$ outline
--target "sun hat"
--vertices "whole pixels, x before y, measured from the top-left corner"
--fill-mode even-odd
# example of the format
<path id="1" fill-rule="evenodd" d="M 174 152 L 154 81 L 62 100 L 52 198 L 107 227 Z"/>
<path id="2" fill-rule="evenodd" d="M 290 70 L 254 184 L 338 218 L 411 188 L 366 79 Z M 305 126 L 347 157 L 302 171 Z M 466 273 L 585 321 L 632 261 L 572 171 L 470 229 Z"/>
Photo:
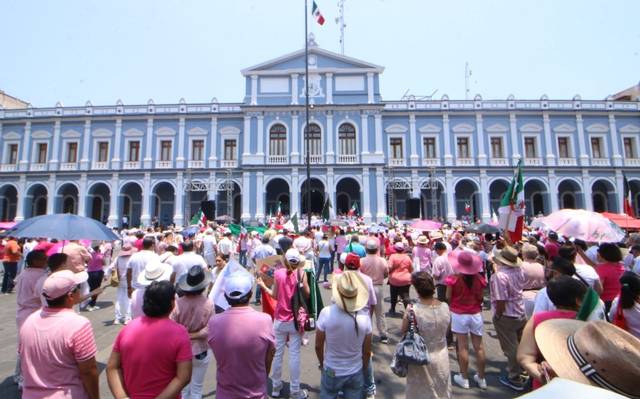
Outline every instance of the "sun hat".
<path id="1" fill-rule="evenodd" d="M 426 236 L 422 235 L 420 235 L 417 240 L 417 244 L 420 245 L 427 245 L 429 244 L 429 240 Z"/>
<path id="2" fill-rule="evenodd" d="M 60 270 L 62 271 L 54 272 L 45 279 L 42 289 L 43 296 L 48 299 L 56 299 L 61 297 L 69 292 L 78 285 L 88 280 L 88 273 L 84 271 L 83 272 L 75 273 L 69 270 Z"/>
<path id="3" fill-rule="evenodd" d="M 306 260 L 305 258 L 301 256 L 300 252 L 295 248 L 289 248 L 285 254 L 285 259 L 291 264 L 297 264 L 295 265 L 302 263 Z"/>
<path id="4" fill-rule="evenodd" d="M 430 238 L 433 240 L 440 239 L 444 238 L 444 236 L 442 232 L 439 231 L 435 231 L 430 233 Z"/>
<path id="5" fill-rule="evenodd" d="M 213 278 L 211 272 L 203 269 L 200 265 L 194 265 L 189 268 L 188 272 L 180 277 L 178 281 L 178 286 L 182 291 L 189 292 L 199 291 L 207 287 L 211 282 Z"/>
<path id="6" fill-rule="evenodd" d="M 121 249 L 119 253 L 119 256 L 129 256 L 136 252 L 136 249 L 131 243 L 127 242 L 123 244 Z"/>
<path id="7" fill-rule="evenodd" d="M 559 377 L 590 385 L 601 387 L 628 397 L 639 398 L 638 381 L 640 377 L 640 340 L 627 332 L 605 321 L 600 320 L 589 322 L 570 319 L 552 319 L 542 323 L 535 329 L 535 336 L 536 342 L 542 354 L 553 370 Z"/>
<path id="8" fill-rule="evenodd" d="M 347 312 L 355 312 L 364 308 L 367 304 L 369 299 L 369 295 L 367 287 L 357 271 L 343 271 L 336 279 L 332 287 L 332 299 L 336 305 Z"/>
<path id="9" fill-rule="evenodd" d="M 241 298 L 245 296 L 252 290 L 254 281 L 252 276 L 250 273 L 241 271 L 233 273 L 225 279 L 224 289 L 224 293 L 228 298 L 233 299 L 237 299 Z"/>
<path id="10" fill-rule="evenodd" d="M 170 266 L 164 263 L 159 260 L 152 260 L 145 265 L 144 271 L 139 274 L 137 280 L 138 284 L 145 286 L 149 286 L 153 281 L 169 280 L 172 272 L 172 270 Z"/>
<path id="11" fill-rule="evenodd" d="M 360 258 L 357 254 L 353 253 L 348 253 L 345 259 L 344 265 L 348 268 L 353 270 L 354 269 L 358 269 L 360 266 Z"/>
<path id="12" fill-rule="evenodd" d="M 376 250 L 380 247 L 379 246 L 378 240 L 374 239 L 370 239 L 366 241 L 365 248 L 368 250 Z"/>
<path id="13" fill-rule="evenodd" d="M 520 267 L 522 262 L 518 257 L 518 253 L 516 249 L 510 246 L 506 246 L 501 250 L 494 256 L 494 260 L 498 261 L 502 265 L 512 267 Z"/>
<path id="14" fill-rule="evenodd" d="M 405 248 L 404 243 L 401 241 L 394 243 L 394 249 L 399 252 L 404 252 Z"/>
<path id="15" fill-rule="evenodd" d="M 457 250 L 449 253 L 448 258 L 449 262 L 454 270 L 459 273 L 467 275 L 472 275 L 480 273 L 482 270 L 482 259 L 478 256 L 469 251 L 461 251 Z"/>

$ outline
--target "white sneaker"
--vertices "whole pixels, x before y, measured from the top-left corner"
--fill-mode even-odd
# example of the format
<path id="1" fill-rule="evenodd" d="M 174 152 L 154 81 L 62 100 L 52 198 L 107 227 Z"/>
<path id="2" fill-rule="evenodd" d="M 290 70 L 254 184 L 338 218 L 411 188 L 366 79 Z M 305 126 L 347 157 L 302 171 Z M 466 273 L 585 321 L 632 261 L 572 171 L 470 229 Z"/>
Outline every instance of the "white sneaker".
<path id="1" fill-rule="evenodd" d="M 458 373 L 454 375 L 453 379 L 456 384 L 465 389 L 470 389 L 469 381 L 468 379 L 464 379 L 462 375 Z"/>
<path id="2" fill-rule="evenodd" d="M 124 325 L 128 325 L 131 321 L 131 319 L 125 319 L 124 321 Z"/>
<path id="3" fill-rule="evenodd" d="M 114 319 L 113 325 L 120 325 L 121 323 L 119 319 Z"/>
<path id="4" fill-rule="evenodd" d="M 272 387 L 272 391 L 270 396 L 273 398 L 279 398 L 280 396 L 280 392 L 282 388 L 282 386 L 278 387 Z"/>
<path id="5" fill-rule="evenodd" d="M 485 378 L 480 378 L 478 374 L 475 374 L 473 378 L 475 382 L 476 382 L 480 389 L 485 390 L 487 389 L 487 384 Z"/>
<path id="6" fill-rule="evenodd" d="M 291 393 L 290 397 L 292 398 L 290 399 L 306 399 L 309 397 L 308 394 L 307 390 L 301 389 L 300 391 Z"/>

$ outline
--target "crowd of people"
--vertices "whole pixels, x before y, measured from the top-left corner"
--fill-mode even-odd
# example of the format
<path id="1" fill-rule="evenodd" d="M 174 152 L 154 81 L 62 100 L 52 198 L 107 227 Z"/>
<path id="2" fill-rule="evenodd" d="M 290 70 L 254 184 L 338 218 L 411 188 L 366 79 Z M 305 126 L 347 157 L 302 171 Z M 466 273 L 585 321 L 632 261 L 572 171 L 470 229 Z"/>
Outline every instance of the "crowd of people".
<path id="1" fill-rule="evenodd" d="M 544 230 L 529 230 L 518 243 L 497 234 L 472 234 L 446 224 L 437 230 L 423 231 L 405 226 L 368 226 L 361 222 L 349 227 L 316 226 L 298 234 L 281 227 L 233 234 L 227 226 L 211 224 L 189 234 L 156 228 L 122 230 L 118 241 L 102 242 L 4 238 L 1 249 L 4 268 L 2 294 L 15 292 L 17 304 L 18 354 L 15 377 L 24 397 L 100 398 L 94 327 L 82 312 L 99 310 L 99 296 L 108 284 L 117 290 L 112 325 L 121 325 L 105 371 L 114 398 L 201 398 L 210 363 L 214 358 L 218 398 L 277 398 L 283 396 L 284 353 L 288 353 L 289 398 L 306 398 L 310 394 L 302 387 L 301 356 L 314 330 L 321 398 L 373 398 L 377 394 L 373 355 L 383 345 L 398 341 L 412 327 L 424 339 L 430 360 L 428 365 L 409 364 L 405 384 L 406 398 L 451 398 L 453 383 L 464 389 L 487 390 L 485 346 L 485 300 L 490 306 L 491 320 L 507 364 L 498 381 L 516 393 L 540 387 L 556 376 L 604 388 L 631 397 L 638 397 L 637 381 L 640 374 L 640 234 L 630 234 L 623 243 L 585 242 Z M 389 331 L 386 318 L 402 318 L 401 331 Z M 451 375 L 450 352 L 456 355 L 459 371 Z M 329 290 L 331 301 L 323 307 L 319 291 Z M 475 360 L 472 368 L 470 350 Z"/>

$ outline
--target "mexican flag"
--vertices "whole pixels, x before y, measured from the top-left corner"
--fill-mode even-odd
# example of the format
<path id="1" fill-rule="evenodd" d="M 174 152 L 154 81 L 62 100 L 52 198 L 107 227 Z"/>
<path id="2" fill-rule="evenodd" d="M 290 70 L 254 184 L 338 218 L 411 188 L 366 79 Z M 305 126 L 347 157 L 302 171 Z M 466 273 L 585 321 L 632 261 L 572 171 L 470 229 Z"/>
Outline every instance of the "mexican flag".
<path id="1" fill-rule="evenodd" d="M 312 14 L 316 20 L 318 24 L 323 25 L 325 21 L 325 20 L 318 7 L 315 1 L 313 1 L 312 10 Z"/>
<path id="2" fill-rule="evenodd" d="M 352 206 L 348 212 L 348 216 L 351 217 L 353 217 L 357 215 L 358 211 L 358 206 L 356 202 L 355 201 L 352 205 Z"/>
<path id="3" fill-rule="evenodd" d="M 201 227 L 205 227 L 207 223 L 207 219 L 202 210 L 203 209 L 199 209 L 199 210 L 192 218 L 190 222 L 191 225 L 197 225 Z"/>
<path id="4" fill-rule="evenodd" d="M 281 202 L 278 202 L 277 207 L 276 216 L 278 219 L 282 217 L 283 216 L 282 211 Z"/>
<path id="5" fill-rule="evenodd" d="M 524 218 L 525 203 L 524 196 L 524 187 L 522 171 L 522 158 L 518 164 L 511 182 L 506 192 L 504 193 L 498 210 L 499 214 L 499 225 L 505 232 L 509 232 L 510 239 L 512 243 L 520 241 L 522 237 Z"/>
<path id="6" fill-rule="evenodd" d="M 466 202 L 465 203 L 465 211 L 466 213 L 470 213 L 471 211 L 471 207 L 470 203 Z"/>
<path id="7" fill-rule="evenodd" d="M 282 226 L 291 232 L 295 232 L 297 235 L 299 232 L 299 225 L 297 212 L 290 218 L 291 219 Z"/>
<path id="8" fill-rule="evenodd" d="M 632 205 L 632 196 L 628 180 L 627 179 L 625 174 L 623 174 L 624 186 L 624 213 L 633 218 L 636 218 L 635 214 L 634 209 Z"/>

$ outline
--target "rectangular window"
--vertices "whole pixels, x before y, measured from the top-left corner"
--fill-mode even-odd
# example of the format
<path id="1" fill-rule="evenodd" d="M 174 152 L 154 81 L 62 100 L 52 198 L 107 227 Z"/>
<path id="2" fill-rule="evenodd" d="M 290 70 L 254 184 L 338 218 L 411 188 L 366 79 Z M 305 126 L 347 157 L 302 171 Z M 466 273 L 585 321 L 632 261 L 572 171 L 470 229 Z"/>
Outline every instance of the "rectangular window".
<path id="1" fill-rule="evenodd" d="M 318 156 L 322 155 L 321 129 L 318 125 L 314 124 L 310 124 L 309 129 L 305 129 L 304 140 L 305 138 L 305 155 L 307 151 L 307 136 L 308 134 L 309 148 L 309 152 L 311 156 Z"/>
<path id="2" fill-rule="evenodd" d="M 630 137 L 626 137 L 623 139 L 624 147 L 625 158 L 633 159 L 637 158 L 635 150 L 634 141 L 634 139 Z"/>
<path id="3" fill-rule="evenodd" d="M 437 157 L 436 154 L 436 147 L 435 138 L 433 137 L 424 137 L 423 140 L 424 157 L 428 159 L 433 159 Z"/>
<path id="4" fill-rule="evenodd" d="M 287 136 L 286 129 L 283 125 L 279 124 L 274 126 L 270 129 L 269 148 L 269 154 L 275 156 L 282 156 L 286 155 L 286 140 Z"/>
<path id="5" fill-rule="evenodd" d="M 468 158 L 470 157 L 469 148 L 469 139 L 466 137 L 458 137 L 457 140 L 457 145 L 458 155 L 457 153 L 458 158 Z"/>
<path id="6" fill-rule="evenodd" d="M 491 137 L 491 149 L 492 153 L 491 153 L 493 158 L 503 158 L 504 156 L 503 150 L 502 139 L 501 137 Z"/>
<path id="7" fill-rule="evenodd" d="M 533 137 L 525 137 L 524 141 L 525 145 L 525 157 L 528 158 L 538 158 L 536 144 L 536 139 Z"/>
<path id="8" fill-rule="evenodd" d="M 224 140 L 224 160 L 236 160 L 236 141 L 235 139 L 232 139 L 228 140 Z"/>
<path id="9" fill-rule="evenodd" d="M 601 138 L 596 137 L 592 137 L 591 140 L 592 157 L 595 158 L 601 158 L 603 157 L 602 148 L 602 142 Z"/>
<path id="10" fill-rule="evenodd" d="M 402 159 L 403 157 L 403 147 L 402 138 L 390 138 L 391 158 L 394 159 Z"/>
<path id="11" fill-rule="evenodd" d="M 354 127 L 349 123 L 343 123 L 339 128 L 339 143 L 340 155 L 356 155 L 357 152 L 356 147 L 356 132 Z"/>
<path id="12" fill-rule="evenodd" d="M 170 161 L 172 158 L 172 141 L 168 140 L 162 140 L 161 143 L 161 149 L 160 160 L 163 161 Z"/>
<path id="13" fill-rule="evenodd" d="M 559 158 L 570 158 L 569 143 L 569 139 L 566 137 L 558 137 L 558 154 Z"/>
<path id="14" fill-rule="evenodd" d="M 11 164 L 17 164 L 18 160 L 18 144 L 10 144 L 9 147 L 8 152 L 9 150 L 8 157 L 8 163 Z"/>
<path id="15" fill-rule="evenodd" d="M 140 141 L 129 141 L 128 161 L 133 162 L 138 162 L 140 158 L 139 159 L 140 151 Z"/>
<path id="16" fill-rule="evenodd" d="M 203 160 L 204 152 L 204 140 L 193 140 L 192 143 L 192 160 L 195 161 L 201 161 Z"/>
<path id="17" fill-rule="evenodd" d="M 78 152 L 78 143 L 76 142 L 69 142 L 68 144 L 67 142 L 66 161 L 68 163 L 75 163 L 77 162 Z"/>
<path id="18" fill-rule="evenodd" d="M 108 162 L 109 144 L 108 142 L 99 142 L 98 145 L 98 162 Z"/>
<path id="19" fill-rule="evenodd" d="M 38 147 L 38 152 L 37 163 L 46 163 L 47 161 L 47 150 L 48 146 L 47 143 L 39 143 L 37 149 Z"/>

